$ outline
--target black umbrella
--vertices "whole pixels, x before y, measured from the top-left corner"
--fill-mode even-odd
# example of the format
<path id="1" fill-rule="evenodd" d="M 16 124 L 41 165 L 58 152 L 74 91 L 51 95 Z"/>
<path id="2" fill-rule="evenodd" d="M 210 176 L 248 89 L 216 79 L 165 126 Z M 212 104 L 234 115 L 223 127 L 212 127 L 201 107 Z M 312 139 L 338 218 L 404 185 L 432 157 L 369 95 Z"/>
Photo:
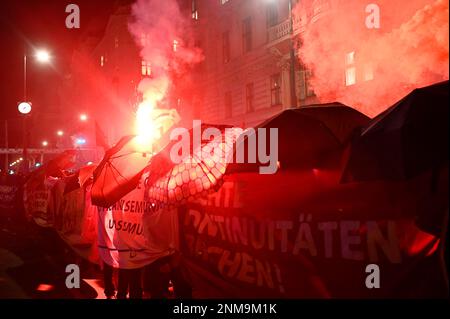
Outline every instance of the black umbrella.
<path id="1" fill-rule="evenodd" d="M 339 161 L 335 157 L 343 151 L 344 147 L 355 129 L 363 127 L 369 123 L 369 118 L 356 110 L 340 103 L 333 103 L 312 105 L 295 109 L 288 109 L 263 122 L 255 128 L 257 137 L 259 128 L 278 128 L 278 159 L 282 169 L 289 168 L 317 168 L 330 167 L 330 165 L 338 165 Z M 229 164 L 227 171 L 229 173 L 243 171 L 252 171 L 265 164 L 259 162 L 255 164 Z M 247 149 L 248 144 L 248 139 L 243 139 L 244 149 Z M 266 145 L 267 150 L 270 145 Z"/>
<path id="2" fill-rule="evenodd" d="M 411 178 L 429 169 L 436 169 L 445 163 L 448 163 L 449 149 L 448 145 L 449 141 L 449 82 L 447 81 L 415 90 L 372 120 L 370 124 L 353 141 L 348 161 L 342 178 L 342 182 L 381 180 L 403 180 Z"/>

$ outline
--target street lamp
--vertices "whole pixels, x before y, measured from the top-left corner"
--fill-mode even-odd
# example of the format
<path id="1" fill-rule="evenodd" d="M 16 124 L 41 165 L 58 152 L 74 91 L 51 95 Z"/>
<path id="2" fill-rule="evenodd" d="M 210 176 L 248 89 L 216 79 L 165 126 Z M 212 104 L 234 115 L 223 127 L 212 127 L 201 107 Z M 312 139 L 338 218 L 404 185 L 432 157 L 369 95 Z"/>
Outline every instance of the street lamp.
<path id="1" fill-rule="evenodd" d="M 42 63 L 48 63 L 50 60 L 50 55 L 47 51 L 43 50 L 38 50 L 35 55 L 37 60 Z"/>
<path id="2" fill-rule="evenodd" d="M 47 147 L 48 145 L 48 141 L 44 140 L 42 143 L 43 148 L 44 147 Z"/>
<path id="3" fill-rule="evenodd" d="M 28 144 L 28 140 L 27 136 L 28 132 L 27 127 L 27 123 L 26 119 L 32 109 L 31 103 L 27 99 L 27 56 L 26 52 L 23 56 L 23 64 L 24 68 L 23 69 L 24 73 L 23 82 L 23 102 L 19 103 L 18 108 L 19 112 L 23 115 L 23 156 L 24 162 L 23 160 L 24 173 L 27 173 L 29 169 L 27 145 Z M 35 56 L 36 60 L 41 63 L 48 63 L 51 59 L 50 55 L 47 51 L 43 50 L 37 50 Z"/>
<path id="4" fill-rule="evenodd" d="M 62 148 L 63 145 L 62 140 L 62 139 L 64 135 L 64 131 L 60 130 L 59 129 L 56 133 L 57 137 L 57 142 L 56 147 L 58 148 Z"/>
<path id="5" fill-rule="evenodd" d="M 35 56 L 36 60 L 41 63 L 46 63 L 50 62 L 51 58 L 50 53 L 49 55 L 48 51 L 40 49 L 42 50 L 36 50 Z M 25 53 L 23 57 L 24 69 L 24 81 L 23 85 L 24 91 L 24 102 L 27 102 L 27 56 Z"/>
<path id="6" fill-rule="evenodd" d="M 88 117 L 87 115 L 83 113 L 84 114 L 80 114 L 80 121 L 84 122 L 87 121 Z"/>

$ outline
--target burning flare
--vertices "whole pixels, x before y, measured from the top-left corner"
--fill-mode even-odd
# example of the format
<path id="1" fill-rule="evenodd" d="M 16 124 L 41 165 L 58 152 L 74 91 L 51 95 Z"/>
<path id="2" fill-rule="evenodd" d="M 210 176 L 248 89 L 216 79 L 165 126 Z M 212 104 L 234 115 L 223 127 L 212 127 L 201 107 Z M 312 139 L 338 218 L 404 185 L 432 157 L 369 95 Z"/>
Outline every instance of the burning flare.
<path id="1" fill-rule="evenodd" d="M 151 153 L 154 151 L 155 145 L 165 132 L 166 132 L 180 120 L 178 113 L 175 109 L 161 109 L 154 106 L 155 104 L 147 100 L 142 102 L 138 107 L 136 114 L 135 127 L 135 133 L 137 136 L 135 140 L 139 150 Z"/>
<path id="2" fill-rule="evenodd" d="M 138 107 L 136 112 L 135 127 L 136 140 L 140 149 L 155 152 L 159 147 L 158 143 L 164 133 L 179 121 L 180 117 L 175 109 L 159 108 L 167 105 L 171 92 L 174 75 L 179 76 L 185 75 L 191 67 L 203 59 L 203 55 L 200 49 L 195 47 L 193 37 L 189 30 L 190 20 L 180 8 L 179 3 L 175 0 L 137 0 L 132 7 L 132 19 L 129 24 L 129 29 L 136 42 L 140 47 L 140 52 L 145 68 L 142 75 L 145 76 L 138 86 L 138 90 L 142 95 L 143 101 Z"/>

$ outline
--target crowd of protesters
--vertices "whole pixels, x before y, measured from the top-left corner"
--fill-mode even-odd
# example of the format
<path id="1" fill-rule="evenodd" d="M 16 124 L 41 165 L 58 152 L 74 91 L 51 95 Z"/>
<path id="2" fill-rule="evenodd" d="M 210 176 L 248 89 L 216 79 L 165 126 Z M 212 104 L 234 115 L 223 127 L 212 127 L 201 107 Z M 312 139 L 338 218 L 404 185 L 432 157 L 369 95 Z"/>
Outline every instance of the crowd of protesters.
<path id="1" fill-rule="evenodd" d="M 82 265 L 83 269 L 87 269 L 90 275 L 94 274 L 103 281 L 104 295 L 107 299 L 130 299 L 153 298 L 159 299 L 164 298 L 192 298 L 192 290 L 184 275 L 180 266 L 178 253 L 176 252 L 158 259 L 145 266 L 132 269 L 114 267 L 102 260 L 98 263 L 91 263 L 78 256 L 65 241 L 61 239 L 57 232 L 52 227 L 42 227 L 36 223 L 34 219 L 27 216 L 23 199 L 25 177 L 20 174 L 11 175 L 2 173 L 0 177 L 0 223 L 1 229 L 16 229 L 20 227 L 27 229 L 23 232 L 36 237 L 36 240 L 41 240 L 52 244 L 45 248 L 64 256 L 65 260 Z"/>

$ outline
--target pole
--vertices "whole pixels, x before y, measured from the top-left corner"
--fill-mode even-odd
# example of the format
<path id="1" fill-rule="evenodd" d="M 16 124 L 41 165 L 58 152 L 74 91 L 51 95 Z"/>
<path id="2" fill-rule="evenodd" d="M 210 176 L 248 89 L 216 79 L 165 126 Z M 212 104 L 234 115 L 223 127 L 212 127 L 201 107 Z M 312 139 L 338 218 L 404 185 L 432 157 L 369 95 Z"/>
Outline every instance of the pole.
<path id="1" fill-rule="evenodd" d="M 8 132 L 8 122 L 9 121 L 5 120 L 5 127 L 4 125 L 5 131 L 5 147 L 7 151 L 9 149 Z M 4 172 L 6 174 L 8 173 L 9 169 L 9 157 L 7 152 L 5 155 Z"/>
<path id="2" fill-rule="evenodd" d="M 28 138 L 27 125 L 26 115 L 23 115 L 23 166 L 23 170 L 24 174 L 27 174 L 29 170 L 28 155 L 27 147 L 28 142 Z M 27 102 L 27 57 L 25 53 L 24 55 L 24 81 L 23 85 L 24 91 L 24 102 Z"/>
<path id="3" fill-rule="evenodd" d="M 289 8 L 290 30 L 290 100 L 291 104 L 290 107 L 296 108 L 297 106 L 296 85 L 295 72 L 296 59 L 295 56 L 294 39 L 293 41 L 294 34 L 294 30 L 292 9 L 292 0 L 289 0 Z"/>
<path id="4" fill-rule="evenodd" d="M 29 172 L 28 153 L 28 139 L 27 120 L 27 116 L 25 115 L 23 115 L 23 160 L 23 170 L 24 174 L 27 174 Z"/>
<path id="5" fill-rule="evenodd" d="M 23 57 L 24 69 L 24 80 L 23 84 L 24 98 L 23 102 L 27 102 L 27 57 L 25 53 Z"/>

